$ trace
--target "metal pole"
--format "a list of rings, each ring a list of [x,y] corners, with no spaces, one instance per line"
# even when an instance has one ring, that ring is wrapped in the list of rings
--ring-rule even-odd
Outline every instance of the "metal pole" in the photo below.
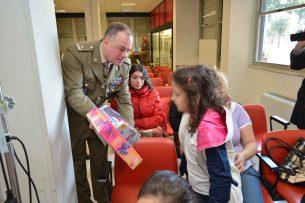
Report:
[[[1,183],[0,185],[0,202],[4,202],[4,195],[3,197],[4,194],[1,188]]]
[[[14,197],[16,198],[18,203],[22,203],[20,193],[18,180],[15,163],[14,154],[14,149],[9,139],[7,142],[8,149],[8,153],[4,153],[6,161],[7,168],[10,182],[10,185],[13,192]],[[3,129],[5,135],[9,135],[7,119],[6,113],[2,113],[0,114],[2,123]],[[0,102],[4,102],[4,98],[1,85],[0,83]]]

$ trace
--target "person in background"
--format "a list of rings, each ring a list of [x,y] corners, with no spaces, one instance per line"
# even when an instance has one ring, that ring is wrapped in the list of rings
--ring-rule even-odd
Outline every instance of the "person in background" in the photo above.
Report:
[[[140,64],[135,64],[131,66],[129,74],[129,85],[131,97],[131,101],[134,109],[135,128],[144,136],[155,136],[159,137],[164,135],[166,131],[166,118],[158,92],[154,88],[149,78],[146,70],[144,66]],[[111,105],[113,109],[116,109],[116,100]]]
[[[232,115],[233,125],[233,137],[232,141],[234,149],[235,155],[235,165],[238,169],[241,174],[241,178],[243,198],[243,203],[263,203],[263,198],[260,186],[259,174],[253,167],[253,165],[250,159],[256,155],[257,151],[257,147],[255,138],[252,127],[252,123],[249,116],[242,106],[239,104],[231,101],[231,99],[228,93],[228,81],[226,75],[218,71],[221,86],[220,88],[220,92],[222,96],[222,101],[223,105],[229,109]]]
[[[171,171],[166,170],[164,171],[160,171],[155,173],[149,178],[145,182],[141,188],[138,195],[138,199],[137,203],[194,203],[194,197],[192,189],[188,182],[176,174]]]
[[[180,161],[179,171],[181,176],[183,176],[185,173],[187,177],[187,165],[185,156],[182,149],[180,145],[178,133],[182,117],[182,113],[178,111],[178,110],[174,102],[172,102],[170,103],[169,120],[170,124],[174,132],[174,140],[176,148],[177,157],[180,157],[181,163]]]
[[[131,99],[134,109],[135,127],[141,131],[148,130],[153,130],[153,136],[162,136],[163,133],[166,132],[166,118],[158,92],[154,88],[149,78],[146,70],[144,66],[140,64],[136,64],[132,66],[129,75],[130,76],[129,83],[130,91],[131,95]]]
[[[182,117],[182,113],[178,111],[176,106],[173,101],[172,103],[171,101],[170,105],[169,116],[169,120],[172,130],[173,128],[174,134],[174,140],[176,148],[178,158],[180,155],[180,146],[178,134],[180,124]]]
[[[148,40],[146,35],[142,35],[141,40],[142,38],[141,49],[141,53],[140,58],[141,64],[143,64],[145,66],[149,66],[150,64],[151,57],[150,56],[151,49],[150,42]]]
[[[219,78],[215,70],[199,65],[197,66],[185,67],[180,69],[173,73],[173,83],[172,81],[173,91],[172,100],[179,111],[184,113],[180,124],[179,133],[179,139],[187,161],[188,179],[193,189],[199,203],[212,202],[242,202],[242,195],[240,178],[240,174],[234,163],[234,154],[232,142],[232,129],[233,127],[231,115],[222,105],[219,90],[220,85]]]
[[[295,124],[299,129],[305,129],[305,79],[303,79],[301,86],[297,94],[297,100],[294,107],[293,112],[290,119],[291,123]],[[298,41],[295,47],[291,52],[290,57],[291,64],[290,65],[291,69],[296,70],[300,70],[305,68],[305,41]]]

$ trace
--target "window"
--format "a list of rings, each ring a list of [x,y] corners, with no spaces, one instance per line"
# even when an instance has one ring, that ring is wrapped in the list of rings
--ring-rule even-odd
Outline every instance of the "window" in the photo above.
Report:
[[[75,16],[71,15],[71,18],[63,17],[57,17],[56,20],[57,21],[58,37],[59,43],[60,53],[64,53],[67,47],[81,41],[85,41],[87,38],[86,34],[85,21],[85,17]]]
[[[259,18],[258,20],[259,24],[257,51],[256,56],[256,61],[261,62],[278,64],[289,65],[290,63],[290,52],[294,47],[296,43],[290,41],[290,34],[292,34],[305,29],[305,0],[261,0]]]
[[[222,22],[222,14],[223,0],[201,0],[200,11],[200,38],[203,40],[208,40],[215,39],[217,43],[217,47],[216,52],[217,60],[215,65],[220,66],[221,52],[221,44]]]

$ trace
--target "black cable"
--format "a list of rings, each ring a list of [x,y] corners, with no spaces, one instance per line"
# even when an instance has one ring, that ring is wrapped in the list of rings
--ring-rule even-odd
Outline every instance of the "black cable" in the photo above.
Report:
[[[28,173],[25,168],[22,164],[19,158],[16,153],[16,151],[14,151],[15,156],[17,161],[25,173],[26,173],[30,180],[30,183],[33,185],[36,197],[38,203],[40,203],[40,201],[37,189],[35,184],[33,180]]]
[[[7,189],[6,193],[7,197],[5,202],[3,203],[17,203],[17,199],[15,198],[14,197],[13,192],[9,187],[7,176],[4,165],[1,153],[0,154],[0,158],[1,166],[3,173],[4,178],[6,187]]]
[[[0,154],[0,158],[1,166],[3,173],[4,178],[6,187],[8,192],[9,189],[10,190],[8,181],[7,176],[3,162],[1,152]]]
[[[25,173],[27,174],[29,181],[30,199],[31,197],[31,184],[33,185],[36,197],[38,203],[40,203],[40,201],[37,189],[35,184],[30,175],[30,171],[28,155],[24,144],[19,138],[14,136],[10,136],[10,139],[13,140],[17,140],[21,144],[26,157],[27,167],[29,170],[27,171],[21,162],[18,156],[17,155],[16,151],[14,149],[14,153],[17,161]]]
[[[30,178],[31,177],[30,168],[29,161],[26,149],[24,144],[19,138],[14,136],[10,136],[10,139],[13,140],[17,140],[21,145],[25,154],[26,160],[27,169],[28,175],[28,179],[29,195],[29,199],[30,203],[32,203],[32,190]],[[14,149],[14,151],[16,157],[16,153]]]

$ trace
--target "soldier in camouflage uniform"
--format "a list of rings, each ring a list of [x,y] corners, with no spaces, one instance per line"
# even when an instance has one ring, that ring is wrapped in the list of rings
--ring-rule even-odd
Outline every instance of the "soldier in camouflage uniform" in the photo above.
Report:
[[[98,107],[108,100],[116,97],[118,104],[118,110],[126,121],[134,126],[133,108],[130,99],[130,95],[128,87],[128,83],[130,64],[128,57],[128,53],[132,47],[133,38],[130,30],[124,23],[112,23],[107,29],[104,37],[101,41],[87,42],[82,42],[68,48],[65,54],[62,67],[63,71],[64,86],[68,115],[70,132],[75,175],[78,199],[80,203],[86,203],[91,202],[90,197],[90,190],[86,173],[86,148],[85,141],[87,141],[89,147],[90,157],[91,175],[94,197],[99,202],[105,202],[105,196],[103,184],[97,182],[99,172],[103,166],[103,162],[107,161],[107,156],[108,146],[104,146],[93,130],[89,128],[89,123],[85,116],[92,108]]]

